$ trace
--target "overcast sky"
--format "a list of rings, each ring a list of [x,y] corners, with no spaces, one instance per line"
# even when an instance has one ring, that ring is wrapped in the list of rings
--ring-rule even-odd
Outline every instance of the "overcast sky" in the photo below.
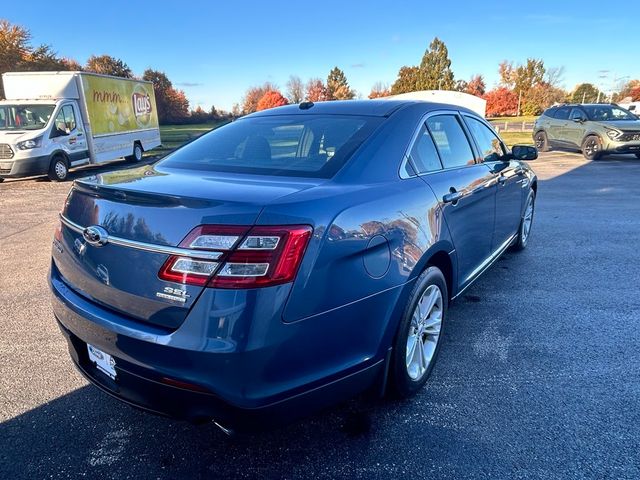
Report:
[[[62,56],[72,57],[83,63],[92,54],[108,54],[121,58],[139,75],[148,67],[165,71],[174,84],[185,91],[193,107],[200,105],[207,109],[212,105],[229,111],[248,87],[269,80],[284,88],[290,74],[296,74],[305,80],[311,77],[325,78],[332,67],[337,65],[344,70],[351,85],[366,97],[375,81],[392,84],[401,65],[417,65],[432,38],[438,36],[447,43],[455,77],[467,79],[473,74],[482,73],[490,89],[496,82],[498,63],[506,58],[520,64],[530,57],[542,58],[548,67],[565,66],[564,83],[568,89],[585,80],[609,91],[615,79],[640,77],[640,33],[638,20],[631,12],[638,9],[637,1],[617,2],[614,9],[600,1],[472,1],[332,1],[218,1],[148,2],[122,1],[67,3],[34,0],[26,2],[3,0],[0,17],[27,27],[32,32],[34,44],[48,43]]]

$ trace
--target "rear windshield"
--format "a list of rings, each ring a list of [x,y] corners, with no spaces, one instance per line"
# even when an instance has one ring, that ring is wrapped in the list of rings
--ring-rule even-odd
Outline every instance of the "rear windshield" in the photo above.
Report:
[[[219,128],[184,146],[159,163],[164,167],[209,171],[257,174],[330,178],[341,168],[353,153],[384,119],[379,117],[331,115],[276,115],[272,116],[244,118]]]

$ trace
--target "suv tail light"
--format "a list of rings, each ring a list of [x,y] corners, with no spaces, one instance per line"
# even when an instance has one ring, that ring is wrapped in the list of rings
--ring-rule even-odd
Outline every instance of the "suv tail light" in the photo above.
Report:
[[[297,272],[312,231],[311,227],[303,225],[239,227],[206,225],[197,227],[188,234],[179,246],[185,249],[192,249],[194,254],[187,256],[171,255],[158,273],[161,279],[179,283],[220,288],[252,288],[276,285],[292,281]],[[212,251],[220,253],[217,260],[199,257],[198,252],[206,251],[209,256]]]

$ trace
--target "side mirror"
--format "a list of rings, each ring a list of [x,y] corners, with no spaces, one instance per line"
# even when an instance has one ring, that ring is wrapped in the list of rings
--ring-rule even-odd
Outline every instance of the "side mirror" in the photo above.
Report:
[[[536,148],[532,146],[524,145],[514,145],[511,150],[513,158],[517,160],[523,160],[527,161],[534,160],[538,158],[538,152]]]

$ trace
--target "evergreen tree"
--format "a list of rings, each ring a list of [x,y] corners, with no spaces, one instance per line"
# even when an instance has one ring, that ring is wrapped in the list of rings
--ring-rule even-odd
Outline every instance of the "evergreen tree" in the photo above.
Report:
[[[343,100],[354,99],[355,93],[349,86],[344,72],[336,66],[330,72],[327,78],[326,86],[329,100]]]
[[[451,62],[448,56],[448,51],[446,45],[436,37],[430,44],[423,57],[419,69],[417,85],[417,90],[453,90],[455,87],[454,76],[451,68]]]

